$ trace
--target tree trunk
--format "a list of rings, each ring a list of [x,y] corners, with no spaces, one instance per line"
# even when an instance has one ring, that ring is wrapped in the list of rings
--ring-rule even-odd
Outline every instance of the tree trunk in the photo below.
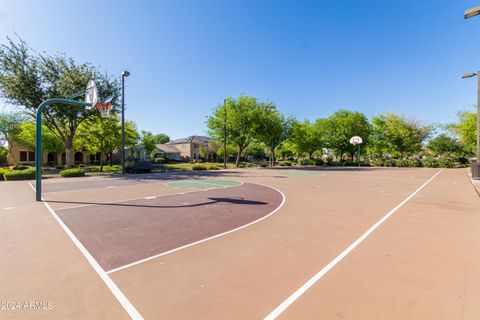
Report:
[[[275,165],[275,148],[274,148],[272,149],[271,150],[271,157],[272,167],[276,166]]]
[[[72,168],[73,166],[72,150],[73,148],[73,137],[71,137],[63,141],[65,146],[66,166],[68,168]]]
[[[100,172],[103,172],[103,152],[100,152]]]
[[[312,160],[312,158],[314,151],[313,152],[309,152],[309,160]]]
[[[239,166],[240,159],[241,155],[241,151],[242,152],[240,148],[239,148],[237,153],[236,160],[235,164],[238,169]]]

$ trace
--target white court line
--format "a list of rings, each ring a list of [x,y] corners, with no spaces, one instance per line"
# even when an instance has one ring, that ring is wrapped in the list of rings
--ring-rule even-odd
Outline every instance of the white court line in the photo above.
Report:
[[[269,314],[263,320],[274,320],[288,308],[292,304],[298,299],[337,264],[343,259],[361,243],[373,232],[389,218],[400,208],[420,191],[437,176],[444,170],[442,169],[423,184],[404,200],[390,211],[370,228],[334,259],[324,267],[278,306]]]
[[[176,181],[171,181],[166,183],[165,185],[170,188],[178,188],[187,189],[190,187],[180,187],[170,186],[170,183],[179,182],[190,183],[204,185],[209,185],[214,187],[210,189],[219,188],[224,188],[238,186],[243,184],[243,182],[242,181],[230,180],[217,180],[220,181],[231,181],[238,182],[241,184],[231,186],[229,185],[219,184],[212,182],[204,182],[201,180],[174,180]],[[213,180],[207,180],[210,181],[215,181]]]
[[[143,318],[133,305],[114,282],[82,244],[76,237],[72,232],[63,222],[58,216],[48,203],[42,198],[43,203],[48,210],[57,222],[84,256],[106,285],[115,297],[132,319],[143,319]],[[29,181],[29,185],[35,193],[35,189]]]
[[[280,205],[275,209],[267,215],[249,223],[231,230],[194,242],[188,244],[183,246],[172,249],[168,251],[139,260],[111,270],[110,270],[105,273],[109,274],[128,268],[132,267],[139,264],[176,252],[205,242],[240,230],[266,219],[278,211],[285,204],[286,198],[283,192],[273,187],[261,184],[259,183],[249,182],[247,183],[259,185],[270,188],[278,192],[282,195],[282,201]]]

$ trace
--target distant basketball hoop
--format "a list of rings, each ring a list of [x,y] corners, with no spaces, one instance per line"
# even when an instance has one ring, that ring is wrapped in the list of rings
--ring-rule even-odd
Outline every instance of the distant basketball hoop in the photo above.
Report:
[[[350,139],[350,143],[354,145],[362,144],[363,141],[361,137],[357,136],[355,136]]]

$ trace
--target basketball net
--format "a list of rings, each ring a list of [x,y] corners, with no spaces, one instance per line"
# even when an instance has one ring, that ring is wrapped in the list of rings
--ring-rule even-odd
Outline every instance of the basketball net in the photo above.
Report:
[[[113,104],[108,102],[97,102],[93,107],[93,108],[98,110],[99,111],[102,118],[108,118],[110,115],[110,113],[113,108]]]

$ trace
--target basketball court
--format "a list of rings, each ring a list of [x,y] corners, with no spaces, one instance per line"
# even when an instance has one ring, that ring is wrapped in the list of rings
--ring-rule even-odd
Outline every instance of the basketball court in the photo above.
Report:
[[[13,318],[126,319],[130,318],[163,319],[476,319],[480,313],[480,255],[480,200],[464,169],[360,168],[335,168],[322,170],[283,168],[129,175],[125,177],[95,177],[43,180],[43,202],[35,202],[34,184],[25,181],[0,183],[2,224],[1,235],[5,256],[1,265],[1,296],[13,301],[33,300],[52,301],[52,310],[2,310],[2,316]]]

